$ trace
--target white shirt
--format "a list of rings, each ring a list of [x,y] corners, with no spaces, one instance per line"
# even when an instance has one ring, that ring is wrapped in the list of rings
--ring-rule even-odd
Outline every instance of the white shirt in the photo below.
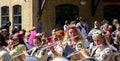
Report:
[[[0,61],[12,61],[12,60],[7,50],[3,48],[1,48],[0,51]]]
[[[65,24],[63,27],[64,31],[66,31],[68,26],[68,25]]]

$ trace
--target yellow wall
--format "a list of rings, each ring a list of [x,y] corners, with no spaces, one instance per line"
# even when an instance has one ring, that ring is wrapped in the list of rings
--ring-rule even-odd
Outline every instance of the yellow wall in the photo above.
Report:
[[[17,5],[21,5],[22,11],[22,15],[21,13],[22,19],[22,28],[27,30],[31,29],[32,25],[33,27],[33,21],[32,23],[33,19],[33,13],[32,0],[0,0],[0,8],[2,7],[4,6],[8,6],[9,8],[9,20],[10,20],[12,24],[10,28],[10,31],[12,29],[13,25],[13,6]],[[0,15],[0,20],[1,20],[1,14]],[[1,8],[0,10],[0,14],[1,12]],[[2,4],[1,5],[1,3],[2,3]],[[1,21],[0,21],[0,22],[1,22]]]
[[[102,7],[100,6],[98,7],[96,12],[100,12],[99,13],[95,13],[97,14],[93,17],[91,15],[91,8],[90,4],[91,6],[91,1],[89,0],[85,0],[87,1],[85,6],[84,4],[84,6],[80,4],[80,0],[47,0],[46,4],[44,8],[43,13],[41,17],[41,20],[43,24],[43,31],[46,31],[51,32],[51,31],[54,27],[55,26],[56,16],[55,7],[59,5],[66,4],[71,4],[77,6],[78,6],[79,10],[79,16],[82,16],[86,18],[86,22],[90,24],[92,24],[92,22],[93,22],[95,17],[98,18],[103,18],[103,16]],[[94,25],[90,25],[90,27],[92,26]]]

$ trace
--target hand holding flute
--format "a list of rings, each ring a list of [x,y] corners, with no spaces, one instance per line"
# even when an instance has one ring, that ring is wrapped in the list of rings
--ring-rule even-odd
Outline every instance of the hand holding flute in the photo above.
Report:
[[[82,57],[89,58],[90,57],[89,52],[86,50],[81,48],[79,51],[76,51],[68,55],[67,58],[68,58],[74,55],[77,55],[78,58],[78,56],[82,58],[84,58]]]

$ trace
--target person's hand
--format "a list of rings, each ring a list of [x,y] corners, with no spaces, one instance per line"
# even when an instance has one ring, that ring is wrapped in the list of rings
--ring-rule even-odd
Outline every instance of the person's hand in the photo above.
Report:
[[[29,55],[27,51],[23,51],[23,52],[27,57]]]
[[[10,45],[7,46],[10,51],[14,49],[14,46]]]
[[[83,49],[82,49],[79,51],[82,55],[83,56],[86,58],[89,58],[90,56],[87,50]]]

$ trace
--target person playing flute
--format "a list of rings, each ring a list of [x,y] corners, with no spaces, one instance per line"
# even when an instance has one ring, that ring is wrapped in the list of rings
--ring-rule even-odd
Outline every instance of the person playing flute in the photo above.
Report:
[[[35,46],[33,47],[31,52],[30,53],[26,51],[24,51],[24,53],[27,57],[26,61],[27,60],[32,59],[28,57],[30,56],[33,57],[37,57],[37,59],[35,60],[40,61],[47,61],[48,56],[46,51],[45,50],[45,49],[43,50],[41,49],[45,47],[42,47],[42,42],[41,38],[40,38],[36,36],[33,40],[33,44]]]

